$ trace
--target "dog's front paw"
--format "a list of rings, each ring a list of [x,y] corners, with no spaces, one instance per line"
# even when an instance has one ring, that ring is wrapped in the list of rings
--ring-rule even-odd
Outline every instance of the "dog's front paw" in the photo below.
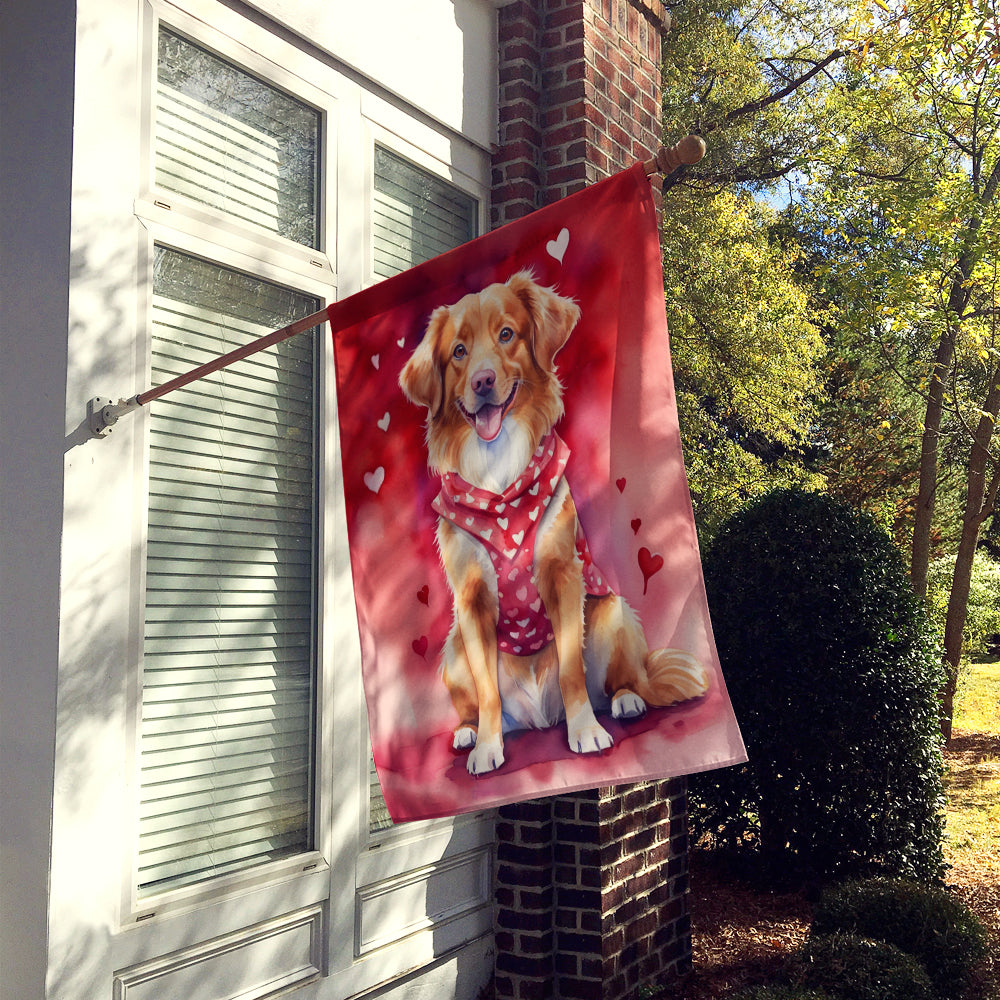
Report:
[[[611,748],[614,742],[612,736],[594,719],[592,721],[577,725],[568,727],[569,745],[571,750],[578,753],[599,753]]]
[[[478,741],[469,754],[467,765],[468,772],[475,776],[486,774],[499,768],[505,761],[502,738],[497,737],[491,740]]]
[[[634,692],[624,688],[617,692],[612,700],[612,716],[616,719],[634,719],[643,716],[647,710],[646,702]]]
[[[454,730],[453,749],[460,751],[470,749],[475,746],[477,738],[477,731],[475,727],[468,725],[462,725]]]

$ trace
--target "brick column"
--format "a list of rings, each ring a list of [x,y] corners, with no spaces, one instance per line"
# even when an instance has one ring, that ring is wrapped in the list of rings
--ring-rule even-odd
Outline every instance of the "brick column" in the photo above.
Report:
[[[688,907],[686,779],[605,788],[504,807],[498,814],[495,900],[496,997],[514,1000],[622,1000],[645,983],[660,982],[688,971],[692,959]],[[499,136],[493,163],[493,226],[504,224],[648,157],[660,144],[660,50],[669,19],[660,0],[515,0],[499,9]]]

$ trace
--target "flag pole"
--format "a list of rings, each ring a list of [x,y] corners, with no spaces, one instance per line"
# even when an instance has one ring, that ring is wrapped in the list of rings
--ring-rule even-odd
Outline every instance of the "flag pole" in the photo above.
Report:
[[[197,367],[162,384],[139,393],[127,399],[120,398],[117,402],[100,396],[94,397],[87,402],[88,425],[94,437],[105,437],[121,416],[190,383],[224,368],[234,363],[316,326],[328,319],[328,310],[324,308]],[[672,146],[659,148],[655,156],[642,164],[647,177],[657,173],[667,175],[683,165],[692,165],[700,161],[705,154],[706,144],[700,136],[688,135]]]

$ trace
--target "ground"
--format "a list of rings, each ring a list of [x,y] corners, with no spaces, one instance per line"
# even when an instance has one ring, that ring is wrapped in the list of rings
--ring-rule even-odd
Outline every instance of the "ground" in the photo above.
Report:
[[[806,940],[811,919],[810,891],[771,892],[748,886],[733,877],[710,851],[693,850],[690,855],[693,970],[680,985],[662,996],[687,1000],[722,1000],[740,988],[771,981],[789,953]],[[1000,1000],[1000,852],[996,849],[1000,818],[1000,735],[956,731],[946,750],[949,800],[947,857],[951,867],[946,878],[947,885],[980,917],[991,936],[991,952],[969,993],[974,1000]]]

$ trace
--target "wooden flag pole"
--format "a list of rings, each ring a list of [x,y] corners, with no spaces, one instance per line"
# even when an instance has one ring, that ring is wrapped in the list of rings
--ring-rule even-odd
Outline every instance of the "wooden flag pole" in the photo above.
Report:
[[[95,437],[105,437],[119,417],[192,382],[318,325],[328,319],[328,310],[324,308],[172,379],[158,386],[144,391],[126,399],[113,400],[101,397],[92,398],[87,405],[89,427]],[[688,135],[673,146],[659,148],[655,156],[643,163],[645,173],[650,176],[656,173],[667,175],[682,165],[692,165],[700,161],[705,154],[706,144],[700,136]]]

